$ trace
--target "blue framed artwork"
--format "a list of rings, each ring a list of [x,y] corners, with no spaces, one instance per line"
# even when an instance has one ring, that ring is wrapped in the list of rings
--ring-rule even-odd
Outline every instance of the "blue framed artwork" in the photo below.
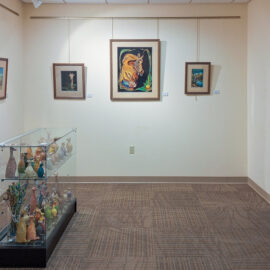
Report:
[[[209,62],[186,62],[185,75],[185,94],[193,94],[197,95],[210,94],[210,90],[211,70],[211,63]]]
[[[7,94],[7,83],[8,65],[8,59],[6,58],[0,58],[0,99],[5,99]]]

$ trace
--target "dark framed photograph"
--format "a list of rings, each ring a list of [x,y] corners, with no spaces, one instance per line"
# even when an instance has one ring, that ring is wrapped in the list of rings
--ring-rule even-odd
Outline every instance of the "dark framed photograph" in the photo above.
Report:
[[[54,93],[54,99],[85,99],[85,71],[84,64],[76,64],[58,63],[54,63],[53,66]]]
[[[6,58],[0,58],[0,99],[4,99],[6,98],[7,90],[7,83],[8,65],[8,59]]]
[[[111,70],[111,100],[160,100],[160,39],[132,40],[120,40],[112,39],[110,42]]]
[[[199,95],[210,94],[210,90],[211,70],[211,63],[209,62],[186,62],[185,75],[185,94],[195,95]]]

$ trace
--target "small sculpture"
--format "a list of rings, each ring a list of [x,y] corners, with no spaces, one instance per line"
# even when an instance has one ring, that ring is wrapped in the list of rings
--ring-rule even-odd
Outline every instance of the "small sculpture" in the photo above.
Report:
[[[35,225],[34,221],[34,217],[32,216],[30,216],[30,220],[27,230],[26,237],[27,241],[36,240],[40,239],[39,238],[38,236],[37,238]]]
[[[43,163],[40,163],[39,169],[38,169],[37,173],[39,178],[42,178],[44,175]]]
[[[52,213],[49,205],[46,205],[45,210],[45,217],[48,219],[52,219]]]
[[[35,210],[37,206],[37,201],[35,191],[36,193],[37,188],[35,187],[33,187],[32,190],[32,195],[30,201],[30,214],[34,214],[33,213]]]
[[[18,166],[18,171],[19,175],[24,174],[25,172],[26,166],[25,168],[24,153],[21,153],[20,158],[20,160]]]
[[[26,218],[25,220],[23,213],[22,216],[21,216],[18,224],[17,225],[16,238],[16,242],[19,243],[25,243],[27,242],[26,237]]]
[[[43,232],[42,223],[43,222],[39,220],[36,228],[36,232],[39,237],[41,237],[41,236]]]
[[[25,177],[28,178],[37,178],[37,175],[33,169],[32,164],[31,166],[31,162],[28,162],[28,165],[25,171]]]
[[[17,166],[16,161],[14,157],[13,152],[17,150],[13,147],[10,147],[10,155],[7,165],[5,175],[6,178],[14,178],[15,176]]]
[[[61,160],[63,160],[65,158],[66,154],[66,150],[65,143],[63,142],[60,148],[58,153],[60,161]]]
[[[40,165],[40,158],[41,157],[37,156],[34,164],[34,171],[37,173],[39,169]]]
[[[31,147],[28,147],[26,151],[27,151],[27,159],[30,160],[33,156],[33,155]]]
[[[57,212],[56,205],[57,204],[53,203],[53,207],[51,211],[53,217],[57,217]]]
[[[67,139],[66,148],[68,153],[71,153],[73,148],[72,144],[71,143],[71,138],[69,138]]]
[[[37,224],[41,217],[41,212],[39,208],[36,208],[35,211],[35,218],[36,224]]]

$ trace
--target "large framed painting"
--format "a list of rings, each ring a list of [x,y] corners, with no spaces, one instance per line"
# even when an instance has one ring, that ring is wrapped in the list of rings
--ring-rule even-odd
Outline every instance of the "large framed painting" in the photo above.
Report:
[[[199,95],[210,94],[210,90],[211,68],[211,63],[209,62],[187,62],[186,65],[185,74],[185,94],[195,95]]]
[[[0,99],[5,99],[7,94],[7,83],[8,65],[8,59],[4,58],[0,58]]]
[[[119,40],[113,39],[110,41],[111,59],[111,100],[160,100],[160,39],[134,40]]]
[[[77,64],[58,63],[54,63],[53,66],[54,93],[54,99],[85,99],[85,73],[84,64],[79,63]]]

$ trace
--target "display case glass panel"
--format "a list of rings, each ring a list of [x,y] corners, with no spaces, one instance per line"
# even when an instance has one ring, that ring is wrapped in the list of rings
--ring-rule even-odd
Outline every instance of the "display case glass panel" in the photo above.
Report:
[[[76,208],[76,194],[75,185],[70,184],[74,181],[76,173],[76,129],[46,129],[42,128],[31,131],[6,141],[0,144],[0,248],[22,247],[37,247],[44,248],[48,247],[48,241],[52,241],[62,224],[66,224],[71,212]]]

